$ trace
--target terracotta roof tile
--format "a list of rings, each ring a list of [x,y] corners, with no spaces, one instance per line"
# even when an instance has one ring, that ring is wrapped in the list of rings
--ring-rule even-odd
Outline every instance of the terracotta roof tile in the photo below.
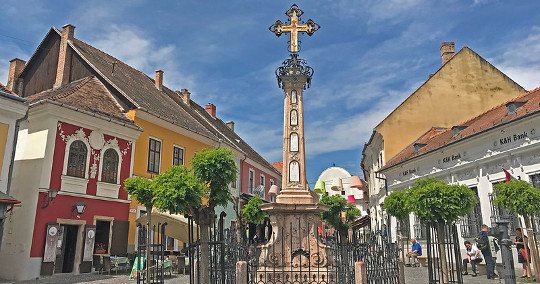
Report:
[[[62,86],[56,89],[47,90],[33,95],[26,98],[30,105],[43,101],[50,101],[69,106],[75,108],[98,114],[116,119],[125,123],[134,124],[126,115],[124,111],[106,87],[102,84],[100,80],[93,76],[89,76]]]
[[[387,169],[402,163],[413,158],[438,149],[452,143],[463,140],[474,135],[501,125],[521,118],[525,116],[540,112],[540,87],[528,92],[521,96],[499,105],[484,113],[458,124],[464,128],[455,136],[452,129],[448,129],[433,136],[429,136],[433,129],[429,131],[399,153],[395,157],[391,158],[381,170]],[[511,103],[523,103],[512,113],[508,112],[507,105]],[[419,140],[424,146],[415,150],[415,145]]]
[[[283,162],[281,161],[277,162],[272,162],[273,167],[280,172],[282,172]]]

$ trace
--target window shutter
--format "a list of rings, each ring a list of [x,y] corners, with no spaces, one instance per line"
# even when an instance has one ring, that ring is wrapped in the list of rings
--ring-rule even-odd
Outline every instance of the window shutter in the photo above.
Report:
[[[60,229],[60,225],[55,223],[49,223],[46,228],[45,235],[46,233],[45,239],[45,243],[44,254],[41,269],[41,275],[52,275],[54,271],[54,268],[56,256],[56,249],[59,235],[58,233]]]
[[[114,220],[112,230],[112,240],[110,248],[110,254],[113,255],[122,255],[122,256],[127,254],[127,247],[129,227],[129,221]]]

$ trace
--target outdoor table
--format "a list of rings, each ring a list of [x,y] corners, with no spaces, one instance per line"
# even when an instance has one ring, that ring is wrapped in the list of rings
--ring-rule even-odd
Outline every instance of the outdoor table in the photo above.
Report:
[[[111,256],[110,259],[111,259],[111,263],[113,268],[116,268],[117,273],[118,271],[118,269],[128,269],[130,264],[129,259],[126,257]]]

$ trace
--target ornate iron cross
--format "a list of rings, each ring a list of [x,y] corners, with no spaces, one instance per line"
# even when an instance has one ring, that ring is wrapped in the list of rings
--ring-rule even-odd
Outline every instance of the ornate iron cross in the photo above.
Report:
[[[285,13],[289,18],[289,24],[285,24],[278,20],[272,25],[269,29],[279,37],[283,33],[290,33],[290,40],[289,51],[292,53],[297,53],[299,49],[298,33],[303,32],[307,33],[310,36],[321,27],[310,19],[305,23],[299,23],[300,17],[303,13],[296,4],[293,4],[289,10]]]

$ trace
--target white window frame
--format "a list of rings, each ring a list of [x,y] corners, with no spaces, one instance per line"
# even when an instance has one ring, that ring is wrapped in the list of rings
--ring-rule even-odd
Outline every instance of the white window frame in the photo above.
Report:
[[[253,169],[249,169],[248,180],[248,192],[251,194],[253,194],[254,186],[254,171]]]
[[[161,171],[162,162],[163,146],[163,141],[160,139],[155,137],[149,136],[148,138],[148,142],[147,151],[148,149],[147,158],[147,165],[146,170],[148,173],[155,174],[159,174]],[[149,171],[149,162],[150,144],[150,139],[155,140],[160,142],[159,162],[158,171],[156,172],[158,173]]]
[[[180,165],[185,165],[185,148],[177,145],[175,144],[173,144],[172,159],[172,165],[174,165],[174,161],[175,157],[174,154],[175,148],[181,149],[182,150],[182,154],[181,158],[182,162]]]

